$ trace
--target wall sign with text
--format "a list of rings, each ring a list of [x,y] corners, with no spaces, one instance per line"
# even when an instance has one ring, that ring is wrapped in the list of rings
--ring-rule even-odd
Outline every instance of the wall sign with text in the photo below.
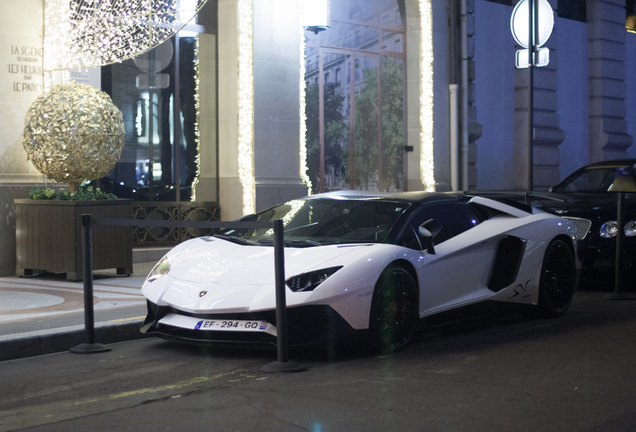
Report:
[[[33,96],[37,96],[43,92],[43,51],[41,38],[35,38],[31,37],[21,38],[17,35],[14,35],[2,41],[0,55],[0,59],[4,64],[2,76],[2,81],[10,86],[7,90],[12,93],[27,93]]]

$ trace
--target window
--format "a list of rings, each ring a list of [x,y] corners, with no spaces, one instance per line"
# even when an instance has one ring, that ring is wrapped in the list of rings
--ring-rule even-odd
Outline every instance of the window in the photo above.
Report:
[[[605,168],[599,169],[591,169],[583,171],[576,178],[568,179],[568,182],[564,186],[564,192],[568,193],[575,192],[606,192],[613,182],[616,176],[616,169],[614,168],[609,169]]]
[[[216,131],[212,128],[216,94],[215,81],[206,78],[212,75],[214,62],[216,21],[215,2],[208,2],[197,15],[195,24],[190,24],[176,35],[149,52],[118,64],[102,67],[102,89],[108,93],[123,113],[126,130],[126,141],[122,156],[107,178],[100,180],[102,188],[112,190],[118,197],[131,198],[137,201],[164,201],[177,202],[193,200],[201,169],[199,163],[201,154],[205,152],[206,176],[216,176]],[[212,190],[205,194],[208,201],[214,201],[219,192]],[[211,180],[207,185],[219,183]]]
[[[423,224],[431,219],[435,221],[441,225],[441,229],[433,238],[433,243],[437,245],[442,243],[472,228],[481,222],[482,220],[467,203],[453,202],[451,203],[444,203],[427,205],[414,214],[400,244],[407,247],[420,250],[423,249],[418,234],[418,228]]]
[[[401,10],[397,0],[340,0],[331,2],[331,28],[321,33],[305,32],[306,62],[317,67],[314,71],[307,70],[305,80],[316,72],[324,77],[323,81],[316,78],[306,89],[306,134],[308,176],[311,180],[314,193],[332,190],[353,189],[380,191],[395,191],[405,189],[405,152],[404,143],[406,138],[405,91],[405,57],[403,44],[405,31]]]

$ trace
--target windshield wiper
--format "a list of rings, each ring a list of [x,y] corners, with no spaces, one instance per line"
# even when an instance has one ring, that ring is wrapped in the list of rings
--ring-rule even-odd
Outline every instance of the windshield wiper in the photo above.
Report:
[[[312,240],[306,239],[302,239],[304,240],[286,240],[285,243],[287,245],[301,247],[320,246],[323,244],[322,243]]]
[[[213,235],[213,237],[215,237],[238,244],[243,245],[260,245],[259,243],[246,239],[238,237],[234,237],[226,234],[218,233]]]

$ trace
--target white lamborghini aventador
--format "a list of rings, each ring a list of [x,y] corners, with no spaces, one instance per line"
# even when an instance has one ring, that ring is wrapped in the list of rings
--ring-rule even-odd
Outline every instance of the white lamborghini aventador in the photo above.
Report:
[[[343,191],[312,196],[288,202],[241,219],[247,221],[269,222],[279,219],[283,221],[287,313],[290,345],[307,344],[349,332],[358,332],[370,336],[369,342],[386,351],[397,350],[410,342],[421,318],[486,301],[509,302],[531,306],[547,316],[559,316],[568,309],[577,283],[578,268],[574,245],[575,229],[570,221],[524,205],[460,193],[437,193],[415,192],[381,194]],[[167,338],[193,342],[276,342],[276,307],[273,236],[272,229],[224,229],[214,236],[197,238],[181,243],[165,255],[150,273],[142,289],[148,304],[148,314],[141,331]]]

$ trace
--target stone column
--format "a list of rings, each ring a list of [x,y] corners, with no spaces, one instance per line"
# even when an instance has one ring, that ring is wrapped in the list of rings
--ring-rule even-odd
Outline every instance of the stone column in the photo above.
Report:
[[[222,220],[231,220],[243,216],[243,189],[238,177],[238,64],[239,38],[237,0],[218,0],[218,122],[219,147],[218,151],[219,167],[219,199]]]
[[[550,50],[550,60],[548,65],[544,67],[534,67],[533,94],[533,182],[532,189],[537,191],[546,190],[551,186],[559,182],[559,146],[564,140],[564,132],[559,127],[557,87],[557,76],[558,54],[556,50],[559,26],[555,26],[551,35],[545,46]],[[528,187],[526,179],[530,165],[528,148],[529,69],[515,69],[515,167],[518,174],[514,180],[514,189],[524,189]],[[550,0],[551,7],[556,11],[557,0]]]
[[[254,0],[254,163],[256,200],[255,205],[257,211],[290,199],[307,195],[308,191],[300,176],[300,122],[299,118],[300,106],[300,40],[301,34],[298,4],[294,2],[274,2],[267,0]]]
[[[626,93],[625,44],[626,35],[625,24],[625,0],[587,0],[587,11],[589,54],[589,128],[588,143],[591,162],[610,159],[623,158],[627,156],[626,151],[632,144],[632,138],[627,132],[625,93]]]
[[[477,112],[475,92],[476,79],[475,72],[475,62],[474,58],[475,54],[475,0],[467,0],[466,4],[467,20],[466,24],[467,52],[468,94],[468,117],[467,121],[468,125],[468,185],[469,189],[474,189],[477,184],[477,140],[482,136],[482,126],[477,120]]]
[[[406,44],[407,61],[406,66],[406,106],[407,140],[406,144],[414,150],[405,153],[407,178],[406,185],[406,190],[423,190],[424,186],[421,176],[421,168],[420,164],[421,156],[420,94],[421,90],[420,65],[420,19],[418,2],[414,0],[405,0]]]

